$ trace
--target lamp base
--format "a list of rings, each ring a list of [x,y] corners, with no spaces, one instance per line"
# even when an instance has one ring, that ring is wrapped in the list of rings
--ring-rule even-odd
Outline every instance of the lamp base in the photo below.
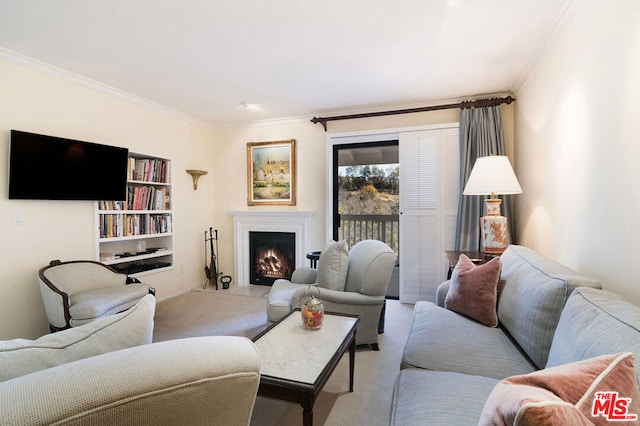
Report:
[[[481,223],[480,221],[482,237],[482,245],[481,249],[484,254],[495,255],[500,255],[506,250],[508,237],[508,225],[507,218],[503,216],[493,215],[481,217]]]

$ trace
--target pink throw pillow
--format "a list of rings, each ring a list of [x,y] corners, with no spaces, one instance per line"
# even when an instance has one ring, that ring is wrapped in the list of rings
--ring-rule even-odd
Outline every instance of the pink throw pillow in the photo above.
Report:
[[[605,355],[581,361],[549,368],[525,375],[514,376],[504,379],[496,385],[486,402],[480,420],[480,425],[510,424],[529,425],[556,425],[560,424],[585,425],[637,424],[640,413],[640,394],[634,366],[634,357],[632,353]]]
[[[483,265],[475,265],[466,255],[461,254],[452,274],[450,287],[445,299],[445,307],[448,309],[476,320],[489,327],[496,327],[498,323],[496,308],[497,304],[497,290],[501,269],[500,257],[496,257]]]

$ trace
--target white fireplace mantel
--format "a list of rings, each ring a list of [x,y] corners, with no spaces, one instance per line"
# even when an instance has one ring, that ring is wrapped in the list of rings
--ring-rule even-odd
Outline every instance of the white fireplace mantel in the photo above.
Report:
[[[239,287],[250,285],[250,255],[249,232],[286,232],[295,233],[295,243],[296,247],[295,254],[296,267],[304,265],[308,249],[309,227],[310,220],[314,213],[307,211],[293,211],[273,210],[269,211],[259,210],[245,210],[241,211],[224,211],[233,217],[234,227],[234,259],[235,281]]]

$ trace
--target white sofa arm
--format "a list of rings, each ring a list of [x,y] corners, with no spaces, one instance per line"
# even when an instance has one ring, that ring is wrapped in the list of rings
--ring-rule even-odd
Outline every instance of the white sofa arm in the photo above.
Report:
[[[360,293],[340,291],[323,288],[314,289],[311,293],[318,299],[324,302],[330,302],[338,304],[353,305],[382,305],[382,304],[386,296],[373,296],[365,295]],[[297,290],[291,298],[291,307],[294,309],[302,307],[302,302],[309,288],[305,287]]]
[[[446,296],[449,290],[450,284],[450,280],[447,280],[439,285],[436,290],[436,302],[438,306],[443,307],[445,306],[445,302]]]
[[[317,269],[302,266],[304,267],[297,267],[292,274],[291,281],[292,283],[301,284],[311,284],[315,283],[317,275]]]
[[[0,410],[3,424],[49,424],[53,423],[129,425],[160,424],[205,424],[248,425],[250,420],[260,378],[260,357],[255,345],[248,339],[241,337],[216,336],[173,340],[130,348],[84,359],[23,376],[0,383]]]

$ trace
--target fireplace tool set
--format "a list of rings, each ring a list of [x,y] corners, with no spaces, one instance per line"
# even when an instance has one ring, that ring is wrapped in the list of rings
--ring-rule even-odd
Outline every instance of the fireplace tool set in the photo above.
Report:
[[[203,286],[206,290],[207,284],[214,286],[217,291],[219,288],[218,279],[222,285],[223,289],[228,289],[232,279],[230,275],[223,275],[223,273],[218,271],[218,264],[216,252],[219,252],[218,247],[218,231],[210,227],[209,229],[209,233],[205,230],[204,234],[205,252],[205,260],[209,253],[209,263],[204,265],[206,280]],[[207,245],[209,249],[207,253]],[[214,240],[215,242],[215,250],[214,247]]]

